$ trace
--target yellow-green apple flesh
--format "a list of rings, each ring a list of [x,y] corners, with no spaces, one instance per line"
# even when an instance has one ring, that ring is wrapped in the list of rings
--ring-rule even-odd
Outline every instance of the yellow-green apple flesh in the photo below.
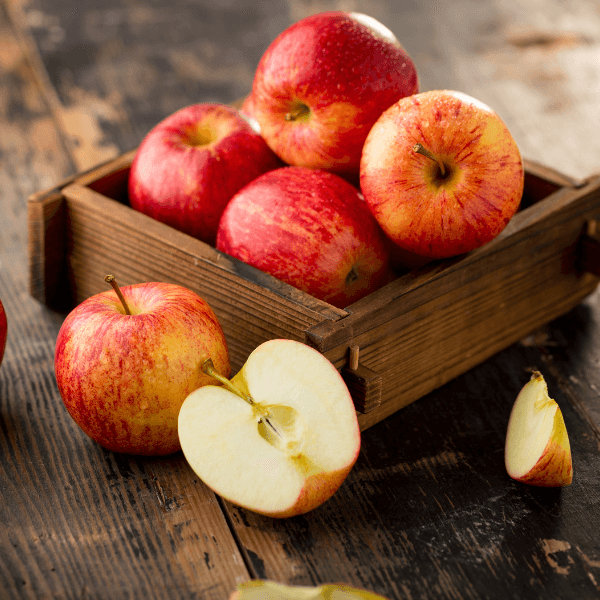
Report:
[[[7,335],[7,319],[5,310],[2,302],[0,300],[0,365],[3,359],[6,345]]]
[[[523,194],[524,172],[519,149],[509,130],[497,114],[485,104],[465,94],[450,90],[435,90],[417,94],[400,100],[382,114],[368,135],[361,160],[360,185],[366,201],[375,217],[396,247],[396,254],[407,267],[419,266],[431,260],[460,255],[479,247],[497,237],[518,209]]]
[[[281,163],[256,130],[234,108],[220,104],[202,103],[182,108],[159,123],[145,136],[137,150],[129,172],[128,187],[130,205],[135,209],[214,246],[219,219],[226,204],[237,191],[257,176],[271,169],[280,167]]]
[[[183,404],[179,416],[179,435],[184,456],[199,478],[217,494],[237,505],[270,517],[283,518],[305,513],[321,505],[336,492],[353,467],[360,451],[360,431],[353,402],[341,375],[329,361],[315,349],[294,340],[278,339],[264,342],[251,353],[242,368],[231,381],[219,379],[223,385],[205,386],[190,394]]]
[[[343,307],[370,293],[387,282],[389,273],[389,253],[385,237],[357,189],[341,177],[326,171],[301,167],[284,167],[261,175],[235,195],[224,211],[217,235],[217,249],[335,306]]]
[[[299,586],[282,584],[266,580],[251,580],[238,585],[236,590],[231,594],[229,600],[385,600],[384,597],[369,591],[342,584],[325,584],[318,586]]]
[[[209,356],[220,374],[229,375],[230,365],[226,341],[218,320],[210,306],[194,292],[181,286],[165,283],[151,282],[122,287],[121,291],[131,314],[127,314],[121,302],[113,290],[97,294],[83,301],[68,314],[58,333],[55,354],[55,372],[59,390],[67,410],[82,430],[103,447],[116,452],[144,455],[168,455],[180,449],[177,427],[179,409],[187,396],[194,390],[213,381],[200,367]]]
[[[505,447],[505,466],[510,477],[518,481],[532,485],[546,487],[557,487],[570,485],[572,481],[572,460],[569,440],[563,416],[557,402],[549,397],[547,385],[541,373],[536,371],[532,375],[531,379],[521,390],[513,406],[509,419]]]
[[[253,82],[252,90],[254,115],[260,125],[262,135],[270,146],[286,164],[324,169],[341,174],[358,174],[362,145],[369,131],[381,113],[399,99],[418,92],[418,77],[414,63],[391,31],[375,19],[364,14],[343,12],[324,12],[304,18],[283,31],[269,46],[259,62]]]

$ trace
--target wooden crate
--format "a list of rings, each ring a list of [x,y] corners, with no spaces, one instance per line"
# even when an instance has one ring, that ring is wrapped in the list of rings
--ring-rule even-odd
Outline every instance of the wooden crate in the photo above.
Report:
[[[69,179],[55,189],[32,195],[28,204],[30,294],[43,303],[66,311],[89,296],[108,289],[103,276],[113,272],[122,286],[144,281],[167,281],[190,287],[211,304],[223,327],[229,344],[233,373],[238,370],[255,347],[267,339],[283,337],[302,341],[320,350],[344,375],[354,398],[362,430],[368,427],[462,373],[546,323],[570,310],[595,289],[600,273],[600,255],[595,226],[600,217],[600,176],[581,183],[528,161],[522,207],[499,237],[478,250],[457,258],[439,261],[401,276],[375,292],[343,310],[336,308],[217,251],[212,247],[133,210],[127,204],[127,178],[134,150],[109,163]],[[351,347],[355,363],[358,349],[358,365],[348,365]]]

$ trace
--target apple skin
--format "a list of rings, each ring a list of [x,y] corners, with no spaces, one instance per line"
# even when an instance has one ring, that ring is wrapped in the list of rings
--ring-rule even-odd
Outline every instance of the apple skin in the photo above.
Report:
[[[512,408],[508,423],[505,447],[505,466],[510,477],[522,483],[542,487],[561,487],[571,485],[573,476],[572,459],[569,439],[563,415],[556,401],[549,397],[547,385],[540,371],[534,371],[529,382],[521,390]],[[522,467],[525,458],[527,467]]]
[[[309,16],[292,25],[275,38],[262,56],[255,73],[252,90],[254,116],[260,125],[262,135],[273,150],[287,165],[326,169],[339,174],[358,173],[362,147],[369,131],[381,113],[399,99],[418,92],[418,75],[413,62],[391,31],[371,17],[358,13],[334,11]]]
[[[335,306],[344,307],[387,283],[390,271],[388,249],[385,237],[356,188],[339,176],[322,170],[288,166],[264,174],[246,186],[231,200],[223,214],[217,236],[217,249]]]
[[[68,411],[80,428],[91,438],[106,449],[122,453],[142,455],[168,455],[181,449],[176,426],[179,410],[188,393],[215,381],[201,371],[201,364],[210,356],[219,372],[227,376],[231,370],[225,337],[213,311],[205,301],[189,289],[168,283],[150,282],[123,287],[121,291],[133,314],[127,315],[113,290],[94,295],[81,303],[68,314],[58,333],[55,352],[55,372],[60,394]]]
[[[184,107],[157,124],[143,139],[136,153],[129,172],[128,190],[131,207],[209,244],[214,245],[219,219],[226,204],[235,193],[254,178],[271,169],[281,166],[281,162],[269,148],[261,136],[237,110],[221,104],[202,103]]]
[[[460,255],[479,247],[495,238],[501,232],[518,209],[523,194],[524,174],[521,156],[516,143],[506,126],[492,109],[470,96],[451,90],[435,90],[417,94],[400,100],[382,114],[370,132],[365,144],[361,161],[360,186],[368,205],[385,232],[396,246],[396,255],[408,267],[419,266],[431,260]],[[438,162],[413,151],[418,142],[444,163],[447,176],[441,177]]]
[[[4,357],[5,350],[7,337],[7,319],[4,307],[0,300],[0,365]]]

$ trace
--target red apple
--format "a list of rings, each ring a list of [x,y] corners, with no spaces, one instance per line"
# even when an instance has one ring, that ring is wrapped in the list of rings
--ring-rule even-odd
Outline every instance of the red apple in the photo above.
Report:
[[[338,173],[358,173],[362,147],[369,131],[381,113],[399,99],[418,91],[418,76],[413,62],[391,31],[374,18],[359,13],[325,12],[304,18],[283,31],[270,45],[262,57],[255,73],[252,91],[254,116],[258,120],[263,137],[284,162],[291,165],[326,169]]]
[[[476,99],[457,91],[437,90],[413,95],[399,101],[382,114],[370,132],[364,147],[361,163],[360,184],[366,201],[381,226],[399,250],[408,266],[462,254],[479,247],[493,239],[502,231],[519,207],[523,192],[524,174],[521,156],[516,143],[507,127],[493,110]]]
[[[243,188],[229,203],[222,216],[217,237],[217,249],[276,277],[320,299],[340,307],[345,306],[370,293],[385,283],[389,274],[389,261],[385,237],[356,188],[337,175],[325,171],[299,167],[284,167],[264,174]]]
[[[214,246],[219,219],[226,204],[239,189],[265,171],[281,166],[280,162],[257,131],[233,108],[224,105],[207,103],[193,105],[180,109],[156,125],[145,137],[137,150],[130,170],[128,186],[130,205],[143,213]]]
[[[152,282],[123,287],[121,291],[128,310],[113,290],[91,296],[69,313],[59,330],[55,354],[55,372],[59,390],[68,411],[79,426],[88,436],[107,449],[130,454],[151,455],[167,455],[180,449],[177,428],[178,413],[185,398],[194,390],[215,380],[202,372],[201,365],[210,357],[219,373],[227,376],[230,371],[229,356],[224,335],[213,311],[205,301],[189,289],[173,284]]]
[[[3,359],[5,350],[7,335],[7,320],[5,311],[2,303],[0,300],[0,365]]]

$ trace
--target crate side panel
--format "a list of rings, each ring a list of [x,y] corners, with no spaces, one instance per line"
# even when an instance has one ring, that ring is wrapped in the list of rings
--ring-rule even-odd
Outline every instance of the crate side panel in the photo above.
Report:
[[[66,228],[67,234],[66,259],[71,292],[75,303],[108,288],[104,280],[106,274],[113,273],[121,286],[144,281],[166,281],[186,286],[195,291],[209,303],[217,315],[227,337],[233,368],[239,369],[252,349],[265,340],[280,337],[305,341],[305,331],[325,318],[323,314],[280,296],[206,260],[201,252],[193,253],[195,239],[184,248],[177,244],[172,244],[159,235],[155,236],[148,229],[138,226],[150,218],[135,214],[132,227],[131,210],[121,206],[94,205],[86,195],[78,196],[79,189],[65,190],[67,206]],[[160,223],[151,223],[157,230],[161,230]]]

